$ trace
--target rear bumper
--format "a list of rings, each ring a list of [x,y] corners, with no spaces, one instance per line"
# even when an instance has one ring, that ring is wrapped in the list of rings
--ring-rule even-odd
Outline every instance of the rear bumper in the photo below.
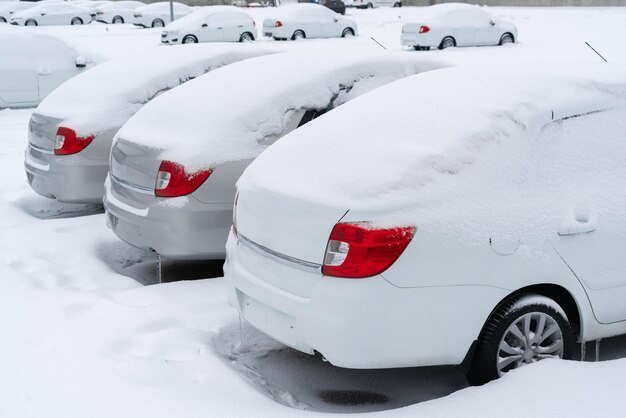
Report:
[[[25,168],[29,184],[34,191],[45,197],[57,199],[62,202],[73,203],[101,203],[104,193],[104,183],[108,170],[108,161],[90,159],[80,154],[64,156],[57,156],[50,152],[37,149],[29,144],[25,152]]]
[[[410,32],[406,33],[401,33],[401,44],[404,46],[417,46],[438,47],[441,40],[439,39],[438,41],[431,36],[414,32]]]
[[[173,204],[175,200],[154,197],[149,205],[142,204],[116,192],[109,177],[105,184],[104,206],[107,214],[107,225],[122,240],[135,247],[147,250],[153,250],[166,258],[198,260],[209,259],[222,259],[225,255],[225,244],[232,219],[232,204],[206,204],[199,201],[192,196],[177,198],[181,205]]]
[[[480,330],[464,316],[463,305],[458,303],[461,297],[468,297],[466,304],[478,304],[482,292],[501,292],[490,288],[480,287],[447,287],[401,288],[392,285],[380,275],[365,279],[343,279],[320,276],[308,296],[296,295],[261,279],[257,273],[271,270],[264,261],[252,261],[251,250],[231,233],[227,246],[227,257],[224,269],[225,276],[229,283],[229,303],[254,327],[284,344],[306,353],[320,352],[331,364],[341,367],[363,369],[457,364],[461,363]],[[306,279],[296,267],[288,275],[289,280],[302,281]],[[277,269],[285,270],[277,264]]]

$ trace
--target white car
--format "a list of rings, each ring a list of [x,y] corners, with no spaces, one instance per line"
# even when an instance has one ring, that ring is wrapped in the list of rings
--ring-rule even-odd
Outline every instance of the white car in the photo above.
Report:
[[[401,45],[413,47],[417,50],[427,50],[431,48],[444,49],[450,47],[499,45],[517,42],[517,28],[513,23],[494,17],[487,8],[474,5],[451,3],[431,6],[425,9],[423,16],[415,23],[407,23],[403,25],[401,37]]]
[[[13,14],[30,8],[39,5],[35,2],[21,1],[8,1],[0,3],[0,23],[9,23],[10,19]]]
[[[185,44],[203,42],[242,42],[255,40],[256,30],[254,21],[248,14],[233,6],[208,6],[200,9],[195,12],[167,25],[161,35],[161,43],[166,44]]]
[[[344,2],[347,7],[361,8],[370,9],[376,7],[376,8],[381,7],[402,7],[402,0],[345,0]]]
[[[276,9],[275,13],[275,17],[266,18],[263,23],[263,35],[278,40],[313,38],[348,37],[357,35],[357,26],[355,22],[342,16],[323,6],[317,4],[303,3],[282,6]]]
[[[57,37],[10,26],[0,26],[0,81],[0,108],[9,107],[13,108],[34,107],[53,90],[67,80],[83,72],[93,65],[80,52]]]
[[[97,7],[95,20],[104,23],[116,24],[131,23],[133,20],[133,14],[136,9],[145,5],[146,4],[138,1],[117,1],[110,4]]]
[[[133,24],[136,26],[140,26],[145,28],[150,27],[162,27],[171,22],[170,7],[170,2],[157,2],[140,7],[134,10],[133,15]],[[181,18],[190,14],[194,11],[194,9],[184,4],[177,2],[173,2],[174,20]]]
[[[14,14],[9,21],[12,25],[35,26],[62,25],[81,25],[90,23],[92,19],[89,9],[66,2],[60,2],[58,3],[49,3],[41,4]]]
[[[102,6],[113,4],[113,1],[107,0],[87,0],[85,1],[78,1],[71,3],[86,8],[90,11],[90,15],[92,16],[92,21],[96,17],[97,9]]]
[[[441,69],[402,79],[373,91],[287,135],[252,162],[238,182],[224,274],[230,285],[230,303],[257,329],[294,348],[309,354],[318,353],[335,366],[361,369],[463,364],[470,367],[470,382],[480,384],[544,358],[572,358],[575,341],[589,341],[626,333],[626,187],[626,140],[626,66],[613,64],[549,63],[535,62]]]

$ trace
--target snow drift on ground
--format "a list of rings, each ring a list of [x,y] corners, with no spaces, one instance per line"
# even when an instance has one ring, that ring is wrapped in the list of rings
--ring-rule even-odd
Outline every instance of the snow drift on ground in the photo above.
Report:
[[[159,158],[175,161],[186,166],[192,172],[217,164],[254,158],[282,135],[286,128],[301,109],[323,110],[330,104],[335,107],[378,86],[409,75],[443,66],[441,63],[425,58],[373,51],[367,53],[343,51],[323,53],[288,53],[262,57],[233,64],[196,79],[157,98],[140,110],[118,133],[117,138],[164,150]]]
[[[245,44],[228,45],[222,44],[200,44],[169,48],[152,47],[131,57],[123,57],[111,60],[75,77],[52,92],[37,108],[37,113],[44,115],[62,119],[65,126],[71,127],[80,136],[96,135],[109,129],[121,127],[129,118],[154,97],[189,80],[233,62],[269,53],[271,49]]]

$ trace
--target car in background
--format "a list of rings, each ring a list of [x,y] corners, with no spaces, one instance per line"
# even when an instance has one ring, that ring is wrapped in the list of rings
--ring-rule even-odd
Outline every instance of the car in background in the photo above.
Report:
[[[0,2],[0,23],[9,23],[11,16],[15,13],[34,7],[39,4],[35,2],[19,1],[9,1],[5,2]]]
[[[87,51],[80,51],[69,45],[60,38],[37,31],[27,31],[8,25],[1,25],[0,30],[0,83],[0,108],[16,108],[33,107],[40,103],[50,92],[69,79],[83,72],[94,64],[83,54]]]
[[[313,3],[321,5],[326,7],[339,14],[344,15],[346,10],[346,4],[341,0],[298,0],[298,3]]]
[[[11,25],[36,26],[65,25],[81,25],[90,23],[92,19],[89,9],[67,2],[60,2],[58,3],[49,3],[41,4],[13,14],[10,20]]]
[[[171,22],[170,9],[170,3],[165,1],[149,4],[135,9],[133,13],[133,25],[146,28],[151,27],[165,27],[165,25]],[[174,20],[181,18],[190,14],[194,11],[194,9],[184,4],[177,2],[173,2]]]
[[[104,182],[108,172],[108,161],[113,137],[124,123],[145,105],[162,93],[203,74],[230,63],[268,53],[270,51],[245,45],[234,47],[200,45],[182,48],[165,48],[153,47],[140,54],[108,61],[62,85],[43,101],[32,114],[28,129],[28,145],[25,155],[25,167],[29,184],[38,194],[64,202],[79,203],[101,203],[104,193]]]
[[[229,302],[253,326],[282,343],[308,354],[318,353],[335,366],[360,369],[462,364],[472,384],[481,384],[541,359],[573,358],[575,343],[626,333],[626,259],[623,255],[626,244],[626,170],[622,169],[626,153],[626,66],[592,63],[519,62],[485,66],[458,66],[408,77],[374,91],[288,135],[253,162],[239,180],[224,272],[229,285]],[[402,109],[397,103],[412,103]]]
[[[75,1],[71,3],[89,9],[93,21],[95,19],[98,7],[114,3],[110,0],[87,0],[85,1]]]
[[[133,20],[133,12],[138,8],[146,5],[147,4],[137,1],[116,1],[110,4],[104,5],[97,7],[95,20],[103,23],[116,24],[131,23]]]
[[[318,4],[303,4],[301,3],[282,6],[276,9],[272,16],[265,19],[263,23],[263,35],[278,40],[295,40],[307,38],[319,38],[348,37],[357,35],[357,26],[355,22],[340,15],[325,7]]]
[[[185,44],[203,42],[235,42],[254,41],[256,34],[255,22],[247,13],[233,6],[206,6],[178,20],[167,25],[161,33],[161,44]]]
[[[109,177],[105,185],[104,205],[107,215],[107,224],[120,239],[138,248],[154,251],[163,257],[178,259],[220,259],[224,257],[226,240],[232,220],[232,203],[237,179],[250,162],[284,135],[359,95],[400,78],[441,67],[439,61],[407,60],[406,55],[375,51],[359,52],[331,52],[285,53],[251,59],[233,64],[196,79],[155,99],[129,120],[117,134],[111,153]]]
[[[367,9],[382,7],[402,7],[402,0],[346,0],[346,6],[349,7]]]
[[[417,19],[419,23],[405,23],[402,29],[401,44],[405,46],[411,46],[418,50],[427,50],[431,48],[445,49],[450,47],[500,45],[517,42],[517,27],[512,23],[493,16],[486,7],[466,4],[441,4],[425,8],[423,17]]]

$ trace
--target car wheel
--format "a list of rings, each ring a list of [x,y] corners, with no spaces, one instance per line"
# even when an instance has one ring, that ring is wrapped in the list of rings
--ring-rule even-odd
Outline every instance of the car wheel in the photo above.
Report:
[[[153,20],[151,26],[154,27],[164,27],[165,25],[163,20],[158,18]]]
[[[398,2],[394,3],[393,7],[402,7],[402,3],[401,2]]]
[[[368,9],[372,9],[374,7],[372,3],[367,3],[366,8]]]
[[[354,32],[353,29],[349,28],[345,28],[342,33],[342,37],[352,37],[354,36]]]
[[[119,16],[115,16],[114,18],[113,16],[112,23],[115,24],[123,24],[124,22],[124,21],[123,17]]]
[[[499,45],[514,43],[514,39],[513,35],[509,33],[506,33],[502,35],[499,42]]]
[[[301,30],[296,30],[292,36],[292,40],[296,40],[305,39],[306,37],[305,33]]]
[[[439,49],[445,49],[451,47],[456,47],[456,42],[454,38],[452,37],[445,37],[441,42]]]
[[[78,17],[73,17],[71,21],[71,25],[81,25],[83,24],[83,20],[82,19]]]
[[[198,43],[198,39],[193,35],[185,35],[182,40],[182,44],[191,44]]]
[[[25,21],[25,26],[38,26],[38,23],[33,19],[29,19]]]
[[[503,304],[494,312],[485,325],[479,336],[468,379],[472,385],[480,385],[496,379],[513,370],[528,364],[547,358],[567,359],[571,358],[574,345],[574,337],[570,323],[561,307],[553,300],[542,295],[527,294],[512,299]]]
[[[5,18],[0,16],[0,23],[6,23],[7,21]]]
[[[430,50],[430,47],[424,46],[416,45],[412,47],[417,51],[426,51]]]
[[[246,32],[240,35],[240,42],[250,42],[254,41],[254,37],[250,32]]]

